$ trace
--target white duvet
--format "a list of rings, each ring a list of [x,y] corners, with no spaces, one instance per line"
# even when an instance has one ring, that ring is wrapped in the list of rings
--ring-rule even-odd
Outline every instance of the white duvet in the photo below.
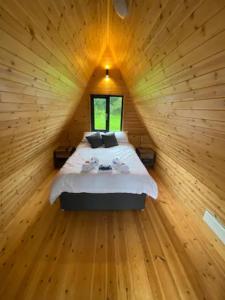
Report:
[[[53,182],[50,194],[50,203],[52,204],[63,192],[76,193],[129,193],[140,194],[144,193],[156,199],[158,195],[158,190],[157,185],[153,178],[149,174],[137,155],[133,146],[128,143],[121,143],[117,146],[109,148],[103,148],[92,149],[88,143],[84,142],[79,145],[74,153],[66,162],[62,168],[61,168]],[[114,170],[110,173],[109,172],[103,173],[104,172],[99,173],[97,167],[89,173],[85,173],[81,172],[82,166],[85,161],[91,159],[91,157],[95,157],[99,159],[99,164],[112,164],[113,158],[118,158],[129,166],[129,174],[122,174],[118,171]]]

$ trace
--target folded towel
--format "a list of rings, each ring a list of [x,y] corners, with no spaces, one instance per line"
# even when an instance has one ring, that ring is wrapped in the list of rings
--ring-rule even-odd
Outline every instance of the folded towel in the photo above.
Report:
[[[118,168],[118,170],[122,173],[129,173],[129,167],[124,163],[122,163]]]
[[[85,172],[89,172],[95,168],[95,166],[89,162],[85,162],[82,166],[82,170],[80,171]]]
[[[116,166],[120,165],[121,163],[120,159],[118,158],[116,158],[112,160],[113,165]]]
[[[99,162],[98,158],[95,157],[91,157],[90,161],[85,161],[85,162],[82,166],[82,167],[81,171],[84,172],[90,172],[92,170],[97,166],[98,166]]]
[[[99,159],[95,157],[91,157],[90,163],[94,166],[98,166],[99,164]]]
[[[119,158],[115,158],[115,160],[114,158],[112,162],[114,169],[115,169],[121,173],[129,173],[129,168],[126,164],[121,162]]]

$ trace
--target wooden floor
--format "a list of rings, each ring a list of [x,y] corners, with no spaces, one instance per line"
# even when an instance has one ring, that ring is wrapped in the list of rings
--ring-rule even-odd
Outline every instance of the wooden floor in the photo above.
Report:
[[[82,299],[120,299],[135,299],[139,300],[156,299],[167,299],[171,300],[182,299],[225,299],[225,249],[212,233],[174,200],[157,177],[160,192],[159,201],[155,202],[149,199],[145,210],[132,212],[61,212],[58,205],[50,206],[47,200],[49,185],[54,174],[52,174],[19,212],[1,234],[0,263],[0,299]]]

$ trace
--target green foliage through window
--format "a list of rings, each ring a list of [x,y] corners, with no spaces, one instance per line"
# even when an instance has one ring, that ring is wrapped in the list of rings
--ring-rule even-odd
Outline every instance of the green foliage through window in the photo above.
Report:
[[[96,130],[106,130],[106,116],[107,118],[106,109],[106,99],[104,98],[95,98],[94,101],[94,125]]]
[[[92,96],[92,130],[107,131],[121,131],[122,121],[123,96],[121,96],[99,95],[97,96]]]
[[[122,104],[122,97],[110,97],[110,108],[109,125],[109,130],[112,131],[120,131],[121,129],[121,122]]]

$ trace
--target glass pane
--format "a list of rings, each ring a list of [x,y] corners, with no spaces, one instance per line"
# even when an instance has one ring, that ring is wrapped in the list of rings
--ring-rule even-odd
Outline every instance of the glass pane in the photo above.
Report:
[[[106,130],[106,99],[104,98],[94,98],[94,129],[97,130]]]
[[[109,130],[112,131],[120,131],[121,129],[122,108],[122,97],[112,97],[114,96],[110,97],[110,113],[109,126]]]

